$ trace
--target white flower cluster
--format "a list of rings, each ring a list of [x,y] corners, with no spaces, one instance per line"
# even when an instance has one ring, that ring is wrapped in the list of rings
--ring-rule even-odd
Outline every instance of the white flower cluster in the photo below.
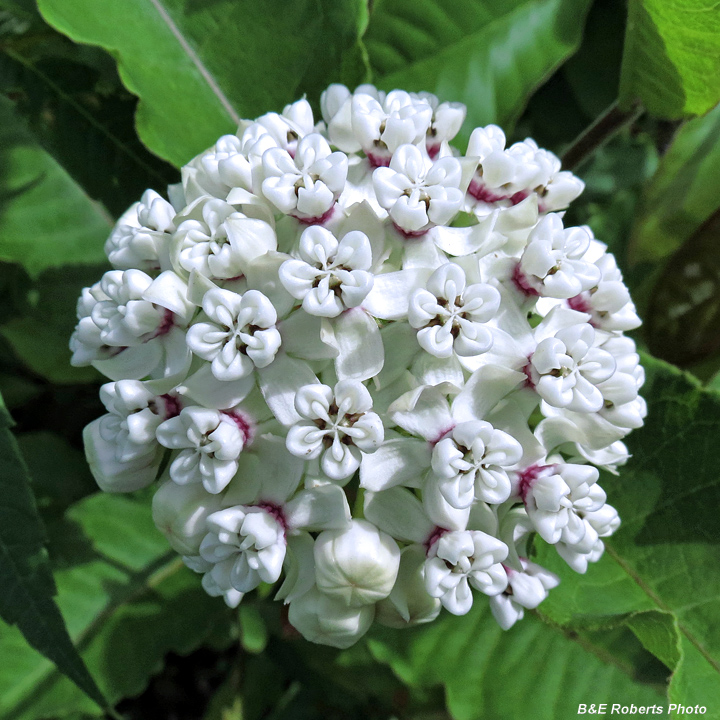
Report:
[[[121,217],[105,247],[113,268],[81,295],[72,347],[74,365],[93,365],[111,380],[100,392],[108,412],[84,431],[88,460],[102,490],[131,492],[161,479],[153,503],[155,523],[209,592],[233,606],[259,585],[283,580],[276,597],[289,605],[289,622],[311,641],[347,648],[367,631],[374,619],[394,627],[432,621],[442,609],[462,615],[484,594],[498,623],[506,629],[544,599],[559,578],[528,559],[530,539],[537,534],[580,574],[603,553],[603,541],[621,522],[598,483],[598,467],[613,471],[628,458],[623,436],[643,423],[645,405],[638,393],[644,379],[634,342],[622,334],[640,324],[614,258],[586,227],[564,227],[562,211],[583,190],[583,184],[530,139],[510,146],[498,126],[474,129],[464,156],[448,144],[465,120],[465,107],[422,94],[332,85],[322,96],[322,122],[304,100],[246,123],[182,168],[182,184],[169,188],[169,202],[150,190]]]

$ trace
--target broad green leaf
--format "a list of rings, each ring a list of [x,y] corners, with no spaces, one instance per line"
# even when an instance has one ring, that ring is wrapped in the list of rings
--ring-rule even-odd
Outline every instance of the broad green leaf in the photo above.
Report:
[[[344,0],[333,4],[326,0],[280,0],[259,4],[254,0],[128,0],[122,3],[98,3],[93,0],[40,0],[39,7],[47,22],[76,41],[102,46],[115,55],[125,87],[141,98],[136,121],[140,137],[153,152],[179,166],[213,143],[222,134],[234,132],[241,117],[253,117],[270,110],[280,111],[285,104],[302,97],[304,77],[314,90],[322,74],[327,82],[341,78],[343,53],[355,49],[363,5],[357,0]],[[325,22],[326,15],[335,19],[338,24]]]
[[[720,477],[717,472],[716,454],[720,441],[720,396],[702,389],[699,383],[672,366],[645,355],[643,362],[649,377],[642,393],[648,401],[649,411],[645,426],[629,435],[628,445],[633,456],[617,477],[605,475],[601,481],[611,504],[618,508],[623,524],[607,545],[606,555],[583,576],[574,575],[546,546],[538,548],[539,561],[562,575],[562,582],[539,609],[556,622],[571,628],[616,624],[630,618],[629,625],[646,647],[675,670],[670,690],[671,701],[709,706],[706,717],[720,717],[720,704],[710,702],[720,693],[720,574],[717,570],[720,557],[720,535],[716,512],[720,501]],[[651,615],[630,617],[635,613],[653,611]]]
[[[50,28],[38,17],[41,28],[15,37],[4,38],[0,46],[0,91],[16,99],[16,111],[26,122],[40,144],[93,199],[101,202],[113,216],[118,216],[150,186],[162,192],[169,183],[177,182],[177,171],[145,150],[137,137],[134,125],[136,99],[127,93],[120,83],[113,59],[100,49],[86,46],[75,46],[66,38]]]
[[[629,257],[631,262],[657,262],[668,257],[699,229],[704,222],[720,207],[720,197],[717,192],[717,186],[720,181],[720,105],[703,117],[692,120],[683,125],[663,157],[656,173],[646,189],[630,240]]]
[[[149,504],[141,498],[96,494],[82,501],[69,511],[65,520],[49,528],[58,589],[58,603],[65,613],[70,632],[104,692],[112,702],[141,693],[151,676],[160,669],[164,655],[170,651],[186,654],[203,642],[212,633],[222,633],[231,638],[229,615],[222,601],[208,597],[200,587],[198,577],[185,568],[152,523]],[[90,702],[62,677],[52,665],[23,645],[19,636],[13,629],[3,628],[0,637],[0,655],[13,658],[13,662],[0,665],[0,716],[22,720],[96,712]]]
[[[628,17],[620,86],[620,100],[626,107],[639,99],[651,114],[673,120],[688,115],[701,115],[709,110],[720,101],[720,19],[715,0],[629,0]]]
[[[62,384],[98,381],[102,378],[93,367],[74,367],[70,365],[69,339],[77,321],[75,309],[82,288],[98,282],[109,265],[93,265],[88,266],[75,266],[46,270],[37,279],[33,287],[31,308],[25,313],[0,326],[0,331],[21,361],[35,373],[55,383]]]
[[[88,197],[47,152],[41,149],[14,112],[12,103],[0,95],[0,166],[4,169],[0,181],[0,259],[19,262],[33,277],[48,268],[71,264],[88,264],[101,262],[104,258],[103,244],[113,223],[102,208]]]
[[[581,38],[585,15],[590,4],[588,0],[376,0],[364,38],[377,84],[387,90],[395,88],[435,92],[443,101],[462,101],[469,107],[464,139],[475,126],[498,123],[507,128],[515,121],[532,93],[565,60],[577,49]]]
[[[56,590],[46,548],[46,538],[30,487],[28,471],[9,427],[11,422],[3,404],[0,408],[0,618],[13,627],[3,628],[0,646],[7,635],[13,637],[21,652],[32,654],[59,676],[63,672],[75,685],[64,679],[90,709],[97,711],[97,705],[107,706],[102,695],[70,639],[64,620],[53,598]],[[14,667],[15,655],[0,651],[0,656],[5,658],[1,666],[5,668]],[[28,643],[46,658],[29,648]]]
[[[625,704],[664,705],[664,699],[657,690],[635,682],[614,664],[606,663],[603,649],[597,649],[602,659],[596,655],[593,645],[571,639],[560,631],[545,624],[530,614],[509,631],[503,631],[491,616],[487,602],[479,596],[469,613],[461,618],[445,614],[431,624],[410,630],[376,632],[368,644],[377,659],[390,664],[402,681],[413,687],[425,687],[440,684],[445,686],[448,708],[455,720],[551,720],[576,717],[579,703],[621,702]]]

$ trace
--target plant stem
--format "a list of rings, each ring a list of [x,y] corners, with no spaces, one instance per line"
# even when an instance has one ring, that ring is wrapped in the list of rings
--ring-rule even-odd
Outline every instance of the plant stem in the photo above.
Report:
[[[604,112],[569,145],[561,157],[563,169],[574,170],[621,130],[638,119],[644,110],[639,104],[632,107],[628,110],[622,110],[616,101]]]

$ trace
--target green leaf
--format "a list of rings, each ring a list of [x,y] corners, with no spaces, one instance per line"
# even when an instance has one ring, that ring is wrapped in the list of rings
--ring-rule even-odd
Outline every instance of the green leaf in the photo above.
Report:
[[[14,112],[11,102],[0,95],[0,167],[4,168],[0,182],[0,258],[18,262],[34,277],[43,270],[68,264],[92,264],[104,260],[103,244],[112,226],[112,221],[102,208],[88,197],[47,152],[41,149]]]
[[[646,189],[630,240],[629,258],[632,263],[647,262],[657,262],[668,257],[699,229],[704,222],[720,207],[720,197],[716,190],[720,177],[720,105],[704,117],[695,119],[684,124],[663,157],[656,173]]]
[[[487,601],[479,596],[469,613],[461,618],[445,614],[426,626],[408,630],[378,632],[368,641],[371,650],[378,660],[389,663],[403,682],[419,688],[440,684],[445,685],[448,708],[455,720],[498,720],[505,718],[516,720],[539,720],[576,717],[579,703],[621,702],[626,704],[663,705],[663,697],[655,689],[636,683],[614,664],[605,663],[605,651],[582,640],[578,642],[529,615],[507,632],[503,631],[492,618]]]
[[[31,294],[32,306],[24,315],[14,318],[0,327],[0,332],[9,342],[16,354],[31,371],[55,383],[62,384],[98,381],[102,378],[93,367],[74,367],[70,365],[69,340],[77,321],[75,308],[82,289],[99,281],[108,266],[103,265],[75,266],[46,270],[37,278]]]
[[[708,717],[720,718],[720,704],[709,702],[720,693],[720,574],[717,569],[720,552],[720,527],[717,522],[720,488],[716,457],[720,439],[720,395],[704,390],[696,380],[667,364],[646,355],[643,360],[649,379],[642,392],[648,401],[649,411],[645,426],[629,435],[628,446],[633,456],[617,477],[605,475],[601,481],[610,503],[618,509],[624,525],[607,543],[606,555],[582,577],[570,572],[549,546],[538,547],[538,561],[562,575],[562,583],[539,609],[556,622],[572,628],[615,624],[626,621],[647,648],[675,670],[670,689],[671,700],[708,706]],[[633,615],[652,610],[651,616]]]
[[[7,631],[21,651],[35,655],[57,674],[64,673],[76,686],[65,680],[92,710],[97,710],[97,706],[106,707],[106,702],[72,643],[62,616],[53,598],[56,589],[45,546],[46,538],[30,487],[30,478],[13,436],[9,429],[10,419],[3,405],[0,420],[0,616],[6,623],[18,626]],[[14,667],[15,655],[0,653],[4,658],[13,658],[12,662],[3,662],[4,668]],[[45,656],[46,660],[29,648],[26,642]]]
[[[675,119],[690,115],[700,115],[711,109],[720,99],[720,17],[715,0],[684,0],[672,2],[665,0],[630,0],[620,87],[620,100],[626,107],[639,99],[649,112],[666,119]]]
[[[186,654],[198,646],[213,632],[231,638],[230,615],[222,602],[208,596],[201,588],[198,576],[186,569],[153,524],[147,498],[97,494],[82,501],[69,511],[65,520],[49,528],[58,589],[58,603],[65,613],[70,632],[104,692],[112,702],[142,692],[151,676],[160,669],[164,655],[170,651]],[[0,655],[14,659],[0,667],[0,716],[22,720],[95,712],[91,704],[45,660],[22,645],[13,629],[3,629],[0,635]]]
[[[247,603],[240,606],[239,611],[239,620],[240,640],[243,648],[248,652],[254,654],[261,653],[266,647],[268,640],[268,631],[262,616],[256,607]]]
[[[47,22],[76,41],[98,45],[110,51],[118,61],[120,74],[127,88],[141,99],[136,120],[140,137],[152,151],[179,166],[210,145],[222,134],[234,132],[241,117],[253,117],[270,110],[278,111],[304,94],[303,79],[312,88],[341,77],[343,53],[355,50],[361,20],[362,4],[357,0],[345,0],[334,4],[326,0],[281,0],[260,4],[253,0],[130,0],[122,3],[98,3],[93,0],[40,0],[39,7]]]
[[[579,45],[586,13],[590,4],[589,0],[377,0],[364,39],[378,85],[384,89],[402,88],[411,91],[432,91],[445,101],[463,101],[468,107],[465,140],[474,126],[497,122],[507,128],[515,122],[530,96]]]

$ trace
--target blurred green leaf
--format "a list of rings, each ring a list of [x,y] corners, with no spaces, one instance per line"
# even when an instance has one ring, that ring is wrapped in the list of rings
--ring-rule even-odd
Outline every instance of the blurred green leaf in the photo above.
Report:
[[[40,275],[33,287],[32,306],[28,312],[0,326],[0,331],[9,342],[17,356],[35,373],[55,383],[64,384],[97,381],[102,378],[93,367],[74,367],[70,365],[69,339],[76,323],[75,307],[83,287],[91,285],[99,280],[107,266],[89,265],[47,270]]]
[[[165,538],[154,528],[148,502],[143,498],[97,494],[82,501],[71,509],[64,520],[49,528],[58,589],[58,603],[66,616],[70,632],[106,696],[113,702],[142,691],[151,676],[159,670],[164,656],[169,650],[184,654],[199,646],[208,635],[221,629],[230,638],[229,613],[223,603],[209,597],[200,586],[198,577],[184,567],[177,554],[169,550]],[[95,709],[88,699],[62,677],[53,666],[26,646],[12,628],[2,628],[0,635],[0,655],[14,659],[0,666],[0,716],[19,720],[63,716],[73,713],[95,714]]]
[[[41,149],[14,112],[11,102],[0,95],[0,258],[17,262],[23,266],[31,276],[36,276],[44,269],[69,264],[93,264],[104,260],[103,244],[113,223],[102,208],[87,197],[81,189],[53,159],[48,153]]]
[[[635,223],[630,241],[629,258],[632,263],[649,261],[657,262],[666,258],[681,246],[720,206],[720,194],[716,191],[720,180],[720,105],[704,117],[695,119],[684,124],[663,157],[656,173],[646,189]]]
[[[343,53],[355,50],[363,6],[358,0],[345,0],[334,4],[326,0],[280,0],[264,4],[261,11],[254,0],[129,0],[123,3],[99,4],[93,0],[40,0],[39,7],[47,22],[76,41],[99,45],[111,51],[118,60],[120,74],[128,89],[141,98],[136,122],[140,137],[153,152],[177,165],[182,165],[225,133],[234,132],[241,117],[253,117],[270,110],[278,111],[304,93],[304,77],[313,88],[322,74],[324,84],[341,76]],[[333,18],[338,24],[327,24],[326,18]]]
[[[620,85],[620,101],[627,107],[639,99],[649,112],[662,118],[677,119],[684,116],[704,114],[720,101],[720,20],[716,0],[682,0],[674,3],[663,0],[629,0],[627,27]]]
[[[444,614],[433,623],[410,630],[375,632],[368,644],[377,659],[389,663],[403,681],[414,688],[441,684],[445,685],[448,707],[455,720],[526,720],[550,720],[576,716],[579,703],[622,702],[649,705],[664,705],[664,699],[656,689],[636,683],[615,664],[609,663],[603,648],[597,648],[581,638],[571,637],[529,615],[506,633],[501,629],[491,616],[487,602],[479,596],[469,614],[459,617]]]
[[[686,368],[691,368],[698,377],[703,378],[717,370],[719,364],[720,342],[720,224],[720,211],[716,211],[685,243],[652,273],[647,275],[643,290],[648,293],[646,304],[644,334],[649,350],[657,356]]]
[[[59,676],[61,672],[67,676],[64,680],[91,710],[97,711],[97,706],[106,707],[105,700],[72,643],[63,618],[53,598],[56,590],[46,548],[46,536],[40,520],[30,486],[28,471],[9,427],[11,421],[0,399],[0,617],[11,626],[3,629],[0,646],[6,636],[12,636],[24,651],[32,654]],[[13,668],[15,655],[0,653],[5,659],[0,668]],[[27,643],[44,656],[35,653]]]
[[[32,488],[42,515],[45,519],[58,516],[69,506],[98,489],[89,469],[84,453],[70,446],[59,434],[46,431],[20,433],[16,436],[19,447],[27,463],[32,479]]]
[[[706,391],[688,375],[659,360],[643,356],[649,380],[641,392],[648,400],[649,411],[645,426],[633,432],[626,442],[633,456],[618,476],[604,475],[601,481],[624,524],[607,544],[605,556],[582,577],[570,571],[549,546],[538,547],[538,562],[561,574],[562,582],[539,609],[555,622],[574,629],[590,626],[615,625],[629,619],[629,625],[647,648],[675,670],[670,687],[670,698],[687,704],[708,706],[708,717],[720,717],[720,704],[711,702],[720,695],[720,577],[716,571],[720,554],[720,531],[716,509],[720,503],[720,478],[717,473],[716,453],[720,440],[720,395]],[[632,616],[652,610],[652,615]]]
[[[522,111],[530,96],[579,45],[590,0],[376,0],[364,40],[378,85],[387,91],[397,87],[412,91],[431,91],[447,102],[460,100],[467,104],[468,116],[464,139],[475,126],[498,123],[509,129]]]

